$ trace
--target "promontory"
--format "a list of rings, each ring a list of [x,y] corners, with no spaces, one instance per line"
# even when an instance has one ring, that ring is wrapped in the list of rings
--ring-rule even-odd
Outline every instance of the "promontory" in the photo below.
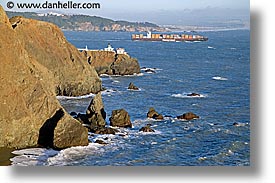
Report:
[[[68,42],[59,28],[53,24],[21,17],[14,17],[9,19],[0,5],[0,62],[1,66],[0,79],[0,147],[5,147],[22,148],[40,146],[60,149],[73,146],[88,145],[88,136],[87,129],[79,122],[70,116],[58,102],[55,95],[63,95],[74,96],[83,95],[89,93],[96,93],[102,90],[101,81],[93,67],[89,65],[85,57],[72,45]]]

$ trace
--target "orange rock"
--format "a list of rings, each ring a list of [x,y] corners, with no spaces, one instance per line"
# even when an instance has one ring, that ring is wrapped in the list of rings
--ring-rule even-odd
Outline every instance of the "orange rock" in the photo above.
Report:
[[[8,147],[23,148],[37,145],[50,146],[57,148],[64,148],[88,144],[88,138],[87,129],[82,126],[79,122],[71,117],[61,106],[56,98],[55,90],[57,86],[65,87],[70,84],[75,84],[77,79],[81,79],[78,86],[85,88],[85,84],[98,79],[98,77],[92,74],[90,68],[81,62],[81,56],[76,53],[74,48],[68,43],[57,28],[51,24],[26,19],[18,17],[11,20],[11,23],[7,22],[7,16],[0,5],[0,64],[1,65],[0,80],[0,147]],[[86,78],[93,75],[93,79],[87,81],[76,74],[82,70],[86,75]],[[74,55],[74,62],[67,59],[70,54]],[[46,144],[42,139],[51,139]],[[13,24],[16,19],[17,25]],[[74,68],[76,72],[73,73]],[[66,70],[69,74],[65,73]]]

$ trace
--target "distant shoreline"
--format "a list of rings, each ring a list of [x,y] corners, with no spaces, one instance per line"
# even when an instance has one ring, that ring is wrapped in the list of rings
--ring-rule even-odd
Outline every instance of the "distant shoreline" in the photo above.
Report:
[[[181,29],[166,31],[156,31],[154,32],[168,33],[172,33],[170,32],[174,33],[189,32],[195,31],[196,32],[215,32],[228,31],[232,31],[245,30],[250,31],[250,28],[245,27],[243,28],[224,28],[208,29],[191,30],[181,30]],[[62,31],[69,32],[114,32],[112,33],[117,32],[119,33],[123,32],[134,33],[131,31],[89,31],[77,30],[61,29]]]
[[[41,14],[33,12],[15,12],[7,11],[9,18],[16,16],[22,16],[28,18],[49,22],[55,24],[63,31],[68,31],[97,32],[144,32],[148,31],[155,32],[177,32],[190,31],[203,32],[216,31],[237,30],[241,30],[250,29],[250,22],[240,22],[236,23],[228,22],[222,22],[221,24],[205,25],[199,24],[201,25],[159,25],[154,23],[148,22],[132,22],[120,20],[114,20],[106,18],[96,16],[80,15],[69,15],[63,14],[49,13]]]

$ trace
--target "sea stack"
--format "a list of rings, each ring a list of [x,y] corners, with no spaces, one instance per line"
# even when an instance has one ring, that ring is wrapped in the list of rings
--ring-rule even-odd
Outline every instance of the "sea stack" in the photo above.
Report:
[[[156,111],[152,106],[150,109],[149,107],[149,110],[147,114],[147,117],[150,118],[158,120],[163,120],[164,119],[163,115],[162,115],[157,112]]]
[[[130,55],[126,54],[119,54],[114,51],[103,51],[97,50],[99,51],[83,51],[83,55],[87,58],[89,64],[94,67],[97,72],[100,76],[101,74],[114,75],[128,75],[139,74],[140,72],[140,66],[137,59],[136,58],[132,58]]]
[[[109,119],[110,121],[110,125],[114,127],[123,127],[127,128],[130,127],[130,128],[132,127],[132,123],[131,122],[130,117],[127,111],[123,109],[117,109],[119,110],[114,110],[112,111],[112,115]]]
[[[106,116],[106,112],[105,112],[103,103],[101,94],[100,92],[92,99],[90,104],[86,111],[86,115],[88,120],[91,125],[91,128],[100,127],[104,127],[106,124],[106,120],[105,122]]]

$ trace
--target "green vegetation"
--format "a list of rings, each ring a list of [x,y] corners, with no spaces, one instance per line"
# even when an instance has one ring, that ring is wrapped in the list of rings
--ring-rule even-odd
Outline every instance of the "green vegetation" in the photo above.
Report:
[[[130,32],[139,31],[148,31],[146,30],[155,31],[161,31],[161,28],[157,25],[152,23],[146,22],[136,22],[120,21],[116,21],[109,19],[95,16],[81,15],[65,15],[59,16],[51,14],[47,14],[43,16],[37,13],[29,12],[12,12],[8,11],[7,14],[9,18],[13,17],[14,16],[22,16],[28,18],[44,21],[50,22],[57,25],[59,27],[64,30],[88,31],[132,31]]]

